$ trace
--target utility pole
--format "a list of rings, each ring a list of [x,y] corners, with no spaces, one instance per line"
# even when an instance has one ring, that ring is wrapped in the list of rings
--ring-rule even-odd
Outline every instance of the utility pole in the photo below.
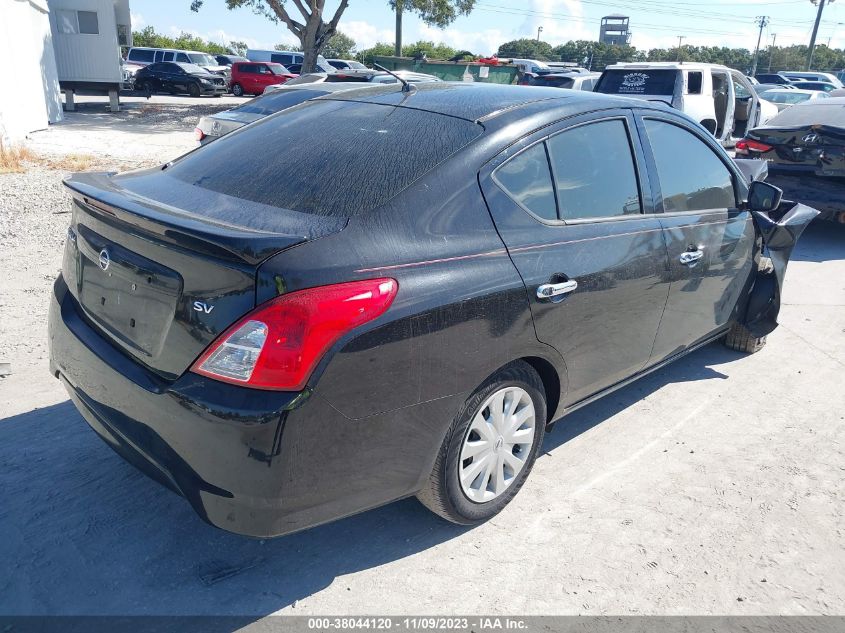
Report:
[[[768,25],[769,21],[768,16],[757,16],[755,19],[756,23],[759,27],[758,39],[753,60],[752,68],[750,73],[752,77],[756,74],[760,44],[763,30]]]
[[[677,57],[677,61],[681,61],[681,54],[682,40],[686,38],[686,36],[680,35],[679,34],[678,39],[679,39]]]
[[[537,39],[538,43],[540,41],[540,37],[543,30],[543,26],[538,26],[537,35]]]
[[[402,4],[402,0],[395,0],[395,48],[394,55],[401,58],[402,52],[402,12],[403,8]]]
[[[818,3],[818,10],[811,37],[806,66],[806,70],[811,70],[813,59],[816,39],[826,0],[811,0],[814,4]],[[828,2],[832,2],[835,0],[827,0]]]
[[[772,37],[772,43],[770,47],[769,55],[768,66],[767,72],[770,73],[771,71],[776,39],[777,34],[773,32]]]

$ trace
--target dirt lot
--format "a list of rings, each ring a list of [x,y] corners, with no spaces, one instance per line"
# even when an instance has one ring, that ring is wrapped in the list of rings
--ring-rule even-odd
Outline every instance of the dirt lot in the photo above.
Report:
[[[89,430],[47,368],[45,318],[50,286],[59,268],[69,205],[60,185],[63,171],[36,166],[24,174],[0,175],[0,362],[11,362],[13,374],[0,381],[0,614],[239,614],[259,617],[280,611],[293,614],[440,613],[636,614],[845,614],[845,226],[812,225],[797,249],[788,273],[780,326],[762,352],[748,358],[713,344],[565,419],[546,440],[545,453],[514,503],[495,520],[472,530],[444,524],[411,499],[283,539],[257,541],[230,535],[203,524],[183,500],[151,482],[117,457]],[[227,107],[209,100],[186,106],[173,99],[157,98],[115,116],[84,108],[66,123],[34,136],[32,148],[55,156],[85,150],[106,166],[125,167],[168,159],[193,146],[190,134],[199,109]]]

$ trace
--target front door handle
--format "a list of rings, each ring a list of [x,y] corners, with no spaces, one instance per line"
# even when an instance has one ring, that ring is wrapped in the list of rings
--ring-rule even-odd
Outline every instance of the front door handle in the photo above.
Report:
[[[537,289],[537,297],[540,299],[545,299],[567,294],[577,289],[578,285],[577,281],[573,280],[568,280],[563,282],[551,284],[542,284]]]
[[[679,258],[680,263],[684,265],[693,266],[702,258],[704,254],[701,249],[693,251],[687,251],[682,253]]]

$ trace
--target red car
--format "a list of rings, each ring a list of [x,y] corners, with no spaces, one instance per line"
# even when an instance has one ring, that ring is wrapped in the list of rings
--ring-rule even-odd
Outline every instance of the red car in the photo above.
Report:
[[[247,94],[261,95],[268,85],[281,84],[299,75],[290,72],[282,64],[269,62],[234,62],[231,68],[231,91],[236,96]]]

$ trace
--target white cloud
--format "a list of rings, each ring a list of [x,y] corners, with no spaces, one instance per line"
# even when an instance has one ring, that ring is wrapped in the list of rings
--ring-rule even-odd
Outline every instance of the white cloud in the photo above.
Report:
[[[489,29],[478,32],[469,32],[454,28],[439,29],[422,23],[418,29],[417,36],[407,41],[422,40],[433,41],[437,43],[443,43],[459,50],[469,50],[474,53],[487,55],[495,52],[500,44],[510,38],[499,29]]]
[[[339,25],[339,29],[354,40],[359,50],[369,48],[373,46],[378,42],[386,42],[390,43],[394,42],[395,34],[393,30],[389,29],[379,29],[371,23],[363,21],[341,21]]]
[[[133,30],[139,30],[145,27],[147,23],[143,16],[139,13],[134,12],[130,12],[130,17],[131,25]]]

